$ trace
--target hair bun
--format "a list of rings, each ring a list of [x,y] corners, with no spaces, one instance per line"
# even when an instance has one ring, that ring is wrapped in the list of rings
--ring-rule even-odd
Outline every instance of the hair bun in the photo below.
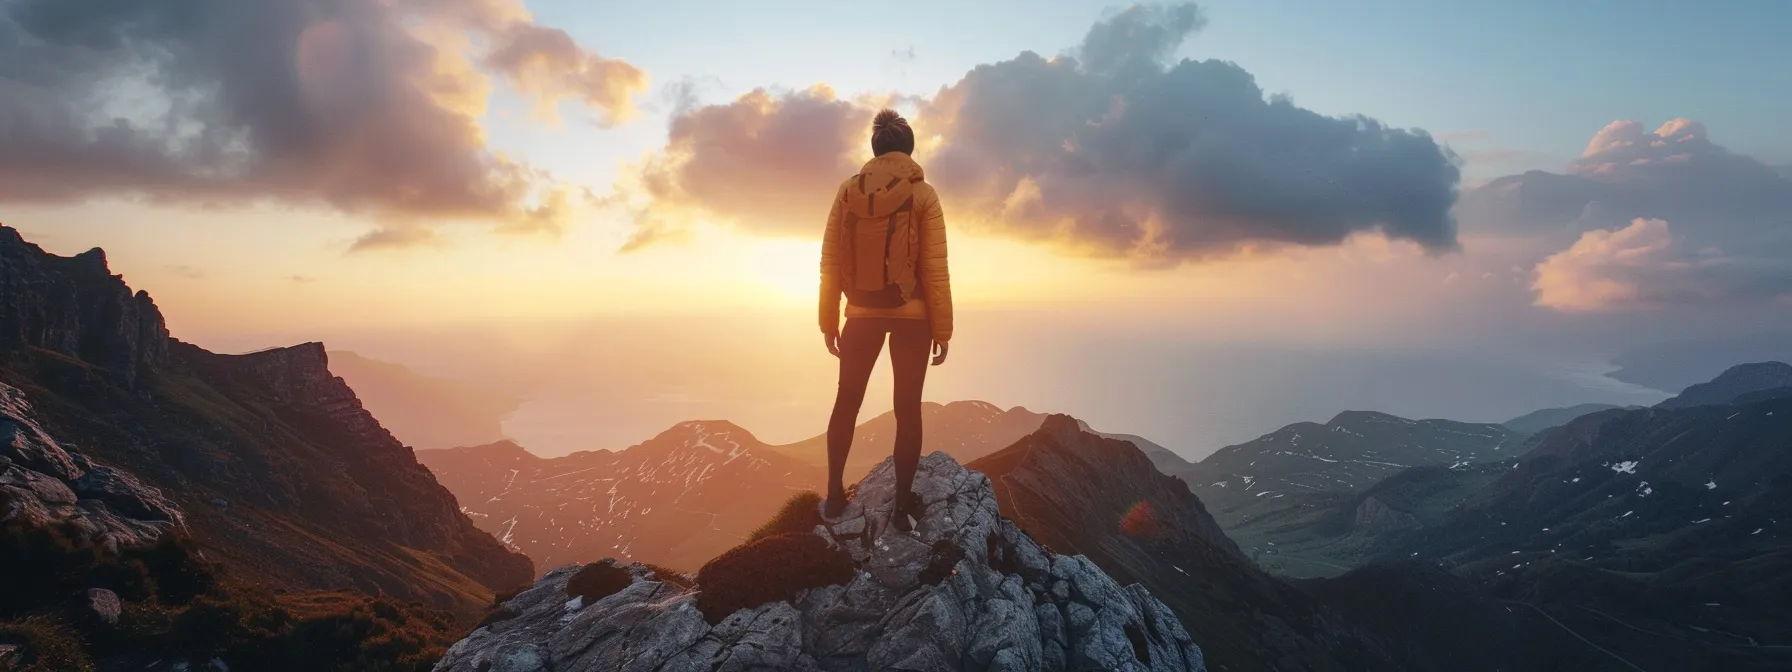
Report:
[[[877,113],[874,118],[872,126],[874,131],[878,131],[893,126],[907,126],[906,120],[895,110],[886,108]]]

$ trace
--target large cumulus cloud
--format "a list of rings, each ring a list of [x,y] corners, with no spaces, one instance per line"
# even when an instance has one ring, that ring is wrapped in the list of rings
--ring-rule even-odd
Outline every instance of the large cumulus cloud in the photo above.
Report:
[[[727,104],[689,107],[678,112],[671,123],[667,147],[647,158],[639,171],[641,199],[633,204],[637,229],[627,246],[632,250],[687,228],[696,217],[719,214],[773,234],[813,234],[818,226],[816,210],[825,218],[828,198],[840,181],[857,170],[859,158],[854,153],[873,113],[865,104],[842,100],[825,85],[801,91],[778,93],[759,88]]]
[[[1248,72],[1229,62],[1184,60],[1170,65],[1166,58],[1203,23],[1193,4],[1131,8],[1093,26],[1074,55],[1048,58],[1026,51],[1012,60],[978,66],[959,81],[916,103],[921,160],[945,197],[950,216],[967,216],[1016,236],[1057,240],[1095,253],[1174,262],[1278,245],[1335,245],[1357,232],[1376,231],[1438,251],[1456,248],[1456,227],[1450,213],[1460,175],[1454,156],[1423,132],[1394,129],[1362,116],[1329,117],[1299,107],[1284,97],[1267,97]],[[652,195],[661,208],[694,211],[757,231],[812,233],[826,210],[826,195],[861,155],[870,108],[829,100],[825,119],[815,119],[817,101],[800,94],[691,110],[679,119],[691,136],[750,137],[767,127],[802,131],[784,141],[704,151],[676,138],[660,156],[679,162],[679,172],[660,171],[661,188]],[[760,203],[744,202],[726,180],[703,182],[693,176],[707,174],[754,175],[752,188]],[[751,109],[751,125],[734,118],[743,107]]]
[[[1777,298],[1792,293],[1792,178],[1754,159],[1714,144],[1701,123],[1675,118],[1652,131],[1634,121],[1616,121],[1601,129],[1562,173],[1535,171],[1499,179],[1466,195],[1458,211],[1467,230],[1493,235],[1530,236],[1550,250],[1534,269],[1535,304],[1563,311],[1584,311]]]
[[[534,23],[518,0],[0,0],[0,201],[52,201],[131,193],[175,201],[235,202],[271,199],[370,215],[401,228],[440,218],[494,221],[511,230],[557,229],[568,197],[551,177],[488,149],[478,125],[495,74],[550,114],[563,101],[579,102],[605,124],[628,116],[631,95],[645,87],[644,74],[625,62],[600,57],[576,45],[564,32]],[[406,233],[380,232],[362,242],[374,247],[429,238],[408,228]]]

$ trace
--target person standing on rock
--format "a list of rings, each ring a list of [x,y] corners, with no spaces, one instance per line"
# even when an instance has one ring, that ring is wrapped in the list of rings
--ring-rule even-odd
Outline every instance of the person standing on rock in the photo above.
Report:
[[[930,352],[935,366],[945,363],[953,322],[945,224],[939,198],[913,157],[916,136],[906,120],[893,110],[884,109],[874,117],[870,139],[874,157],[839,186],[827,220],[820,262],[820,326],[827,350],[839,359],[838,389],[827,432],[829,469],[824,516],[839,517],[846,503],[842,479],[857,419],[874,365],[888,337],[894,384],[894,409],[897,425],[894,452],[896,500],[891,523],[902,532],[911,529],[911,516],[918,519],[920,504],[911,489],[922,446],[921,398]],[[847,299],[845,329],[840,326],[842,295]]]

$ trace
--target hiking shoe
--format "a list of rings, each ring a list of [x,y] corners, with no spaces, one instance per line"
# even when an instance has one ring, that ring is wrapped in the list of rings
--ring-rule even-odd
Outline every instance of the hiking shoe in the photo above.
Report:
[[[892,507],[892,524],[897,530],[905,533],[912,532],[914,525],[918,523],[924,508],[921,498],[915,493],[911,491],[904,496],[897,497],[897,505]]]

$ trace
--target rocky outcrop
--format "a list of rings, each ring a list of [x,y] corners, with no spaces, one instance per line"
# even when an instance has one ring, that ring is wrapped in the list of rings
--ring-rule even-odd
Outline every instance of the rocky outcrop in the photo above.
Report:
[[[0,523],[16,521],[35,527],[70,526],[86,541],[113,551],[150,546],[168,530],[182,525],[181,511],[158,490],[113,467],[95,463],[80,453],[68,451],[43,430],[34,417],[22,391],[0,383]]]
[[[144,367],[166,359],[170,337],[163,317],[146,292],[133,293],[120,277],[110,272],[104,252],[97,248],[70,258],[56,257],[23,240],[15,229],[0,225],[0,350],[21,346],[37,347],[93,363],[119,376],[127,385],[134,383]]]
[[[1411,514],[1391,507],[1376,497],[1370,496],[1364,498],[1356,508],[1352,523],[1352,529],[1370,532],[1389,532],[1399,530],[1416,528],[1420,526],[1418,519]]]
[[[850,555],[857,569],[847,583],[799,591],[792,598],[737,611],[711,627],[697,607],[701,591],[727,587],[684,586],[640,565],[629,566],[632,581],[625,587],[590,604],[568,596],[567,583],[578,567],[559,568],[502,606],[504,618],[484,625],[450,649],[436,669],[446,672],[479,672],[588,669],[657,671],[716,670],[1205,670],[1202,654],[1171,610],[1138,585],[1122,587],[1083,556],[1052,554],[1000,515],[990,480],[937,451],[922,460],[914,486],[925,507],[912,534],[900,532],[888,524],[894,487],[888,459],[861,482],[844,515],[813,532]]]

